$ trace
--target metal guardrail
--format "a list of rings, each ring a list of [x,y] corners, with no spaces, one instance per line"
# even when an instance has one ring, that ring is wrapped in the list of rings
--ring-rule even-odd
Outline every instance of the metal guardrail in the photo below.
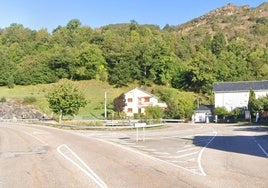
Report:
[[[186,121],[183,119],[162,119],[162,122],[169,123],[182,123]]]

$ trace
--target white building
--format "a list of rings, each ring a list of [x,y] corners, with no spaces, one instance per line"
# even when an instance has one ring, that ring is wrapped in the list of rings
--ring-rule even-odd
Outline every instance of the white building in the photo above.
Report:
[[[155,96],[147,92],[137,88],[136,88],[132,90],[126,93],[125,92],[126,105],[124,108],[124,113],[125,111],[126,115],[131,117],[132,116],[137,113],[145,113],[145,108],[149,106],[158,106],[162,108],[167,108],[167,107],[166,103],[158,103],[158,98]]]
[[[214,94],[215,100],[215,107],[224,107],[229,111],[231,111],[236,108],[247,108],[249,99],[249,91],[252,90],[254,91],[256,98],[257,98],[268,95],[268,81],[248,81],[244,82],[227,82],[215,83],[213,87]]]
[[[201,123],[205,123],[205,122],[207,123],[211,121],[212,121],[212,111],[214,107],[213,105],[200,105],[194,112],[193,116],[192,117],[192,122]]]

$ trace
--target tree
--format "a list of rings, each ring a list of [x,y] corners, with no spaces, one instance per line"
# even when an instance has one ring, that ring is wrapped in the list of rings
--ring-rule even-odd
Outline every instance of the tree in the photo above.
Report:
[[[62,116],[67,115],[73,116],[77,114],[78,114],[79,109],[86,106],[87,102],[85,98],[82,93],[77,89],[79,88],[74,87],[70,81],[66,80],[61,80],[58,84],[53,87],[47,94],[46,96],[49,104],[50,109],[55,113],[59,115],[59,121],[61,121],[62,117]]]
[[[58,80],[51,69],[47,66],[45,64],[42,60],[44,58],[40,55],[36,56],[26,56],[20,61],[22,61],[18,67],[17,65],[17,71],[16,71],[14,76],[15,84],[22,85],[30,85],[41,84],[52,83]]]
[[[113,101],[114,107],[114,111],[118,112],[119,115],[124,109],[124,108],[126,105],[125,95],[123,94],[119,95],[121,96],[116,97]]]
[[[252,116],[255,116],[257,112],[261,111],[262,109],[263,111],[263,105],[261,101],[262,100],[257,100],[255,96],[255,92],[252,90],[250,90],[248,105],[248,109],[250,110]]]
[[[212,53],[216,55],[217,56],[219,56],[221,52],[226,46],[226,41],[224,35],[221,33],[217,33],[213,38],[211,43],[211,47]]]
[[[180,119],[186,118],[190,118],[193,113],[195,106],[195,97],[193,93],[189,92],[181,92],[173,88],[170,88],[158,87],[154,89],[153,93],[158,96],[159,96],[161,100],[166,102],[168,107],[165,111],[165,117],[168,118],[182,118]]]
[[[221,118],[225,119],[225,116],[228,115],[228,112],[226,108],[224,107],[216,107],[214,110],[214,114],[219,116],[219,118]]]
[[[0,82],[0,86],[4,86],[6,85],[10,87],[11,86],[14,84],[14,79],[13,77],[15,69],[15,64],[9,60],[8,56],[7,58],[7,53],[3,50],[4,51],[0,50]]]
[[[68,28],[66,29],[73,30],[74,30],[80,27],[81,25],[81,23],[79,19],[73,19],[69,21],[66,26]]]
[[[158,119],[162,118],[163,113],[163,109],[161,107],[155,106],[149,106],[145,108],[145,112],[146,118],[151,119]]]
[[[100,49],[95,45],[90,45],[84,44],[80,53],[76,59],[76,64],[75,62],[73,69],[75,69],[71,72],[74,72],[72,77],[75,79],[79,80],[83,79],[88,80],[93,79],[102,78],[103,81],[106,81],[105,75],[107,74],[106,66],[107,68],[106,62],[104,58]]]

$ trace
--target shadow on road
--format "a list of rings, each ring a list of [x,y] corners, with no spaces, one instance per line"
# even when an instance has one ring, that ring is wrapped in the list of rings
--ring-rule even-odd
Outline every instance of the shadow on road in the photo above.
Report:
[[[236,131],[244,131],[257,132],[261,132],[268,133],[268,127],[266,126],[258,126],[252,125],[248,126],[250,125],[242,126],[241,125],[237,128],[233,130]]]
[[[244,154],[267,158],[268,148],[268,135],[254,136],[241,136],[237,135],[239,136],[216,136],[213,141],[213,142],[209,143],[209,141],[214,137],[210,136],[195,136],[193,140],[193,144],[197,146],[210,148],[213,149],[229,152]]]

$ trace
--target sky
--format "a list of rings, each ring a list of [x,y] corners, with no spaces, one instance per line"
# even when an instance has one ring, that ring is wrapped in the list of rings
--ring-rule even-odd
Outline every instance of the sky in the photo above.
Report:
[[[46,29],[50,32],[59,26],[65,26],[72,19],[79,19],[82,25],[90,26],[92,28],[96,28],[110,24],[123,23],[130,23],[131,20],[135,20],[138,24],[151,24],[158,25],[161,29],[167,24],[175,26],[186,22],[203,15],[214,9],[219,8],[228,4],[231,3],[237,6],[248,5],[253,8],[258,6],[266,0],[0,0],[0,28],[4,29],[14,23],[22,24],[25,27],[33,30]]]

